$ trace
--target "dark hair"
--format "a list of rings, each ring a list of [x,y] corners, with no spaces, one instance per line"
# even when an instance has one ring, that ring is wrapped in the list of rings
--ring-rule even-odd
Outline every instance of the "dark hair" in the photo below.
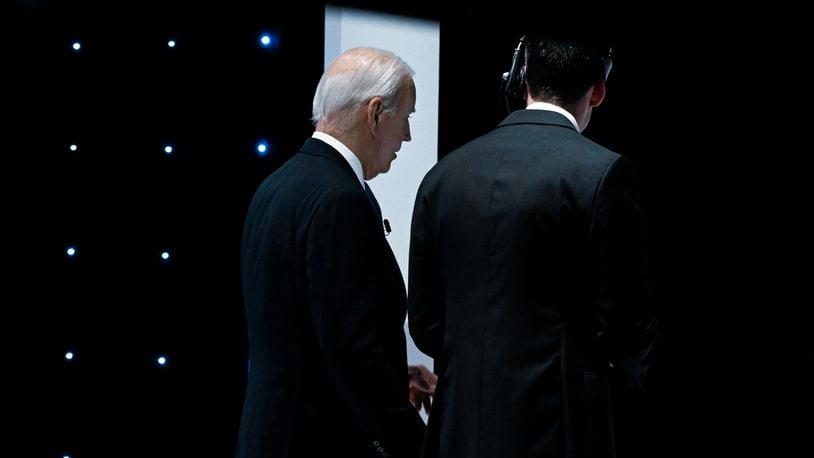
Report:
[[[570,39],[533,36],[528,36],[526,47],[526,70],[525,77],[533,99],[547,101],[560,105],[568,105],[579,99],[593,84],[605,78],[605,66],[602,60],[610,58],[610,45],[594,40]]]

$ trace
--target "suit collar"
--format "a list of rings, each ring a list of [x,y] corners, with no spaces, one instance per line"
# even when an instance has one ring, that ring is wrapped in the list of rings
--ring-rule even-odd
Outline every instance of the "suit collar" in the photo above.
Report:
[[[525,124],[553,125],[567,128],[576,131],[572,123],[565,117],[561,114],[552,111],[544,110],[524,110],[515,111],[508,115],[499,125],[499,127],[514,125]]]
[[[358,178],[357,176],[345,158],[335,149],[326,143],[312,137],[313,138],[308,138],[300,149],[300,153],[308,154],[325,158],[336,163],[353,179],[358,182]]]
[[[361,162],[354,152],[350,150],[347,146],[338,139],[326,133],[318,131],[315,131],[311,136],[328,144],[340,154],[351,167],[361,186],[364,188],[364,170]]]

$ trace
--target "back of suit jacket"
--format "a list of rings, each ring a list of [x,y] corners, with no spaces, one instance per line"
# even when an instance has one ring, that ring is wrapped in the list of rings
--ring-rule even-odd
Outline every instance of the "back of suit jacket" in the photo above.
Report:
[[[646,312],[647,287],[644,227],[635,174],[628,160],[584,138],[562,115],[549,111],[523,110],[512,113],[496,129],[449,154],[428,173],[418,191],[412,229],[409,299],[410,331],[419,348],[437,359],[440,382],[428,432],[427,456],[458,457],[514,457],[613,456],[608,412],[607,371],[609,360],[631,358],[642,345],[633,330]]]
[[[246,396],[238,442],[237,457],[386,456],[417,456],[425,426],[407,397],[407,365],[403,324],[406,312],[406,296],[400,271],[381,230],[381,224],[353,170],[335,149],[318,140],[309,139],[298,153],[264,181],[256,193],[247,216],[243,237],[241,267],[249,337],[250,361]]]

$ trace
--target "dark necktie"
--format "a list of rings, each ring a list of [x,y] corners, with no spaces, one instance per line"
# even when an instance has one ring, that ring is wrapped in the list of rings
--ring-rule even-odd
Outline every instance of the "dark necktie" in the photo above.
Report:
[[[377,200],[372,192],[372,190],[366,182],[364,184],[364,188],[368,198],[373,206],[377,216],[380,225],[382,221],[382,216],[381,209]]]

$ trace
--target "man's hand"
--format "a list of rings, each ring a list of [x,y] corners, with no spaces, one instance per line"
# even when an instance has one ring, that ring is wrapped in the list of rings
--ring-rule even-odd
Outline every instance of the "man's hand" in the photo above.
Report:
[[[431,411],[431,397],[434,396],[437,380],[437,376],[424,365],[412,365],[408,366],[408,372],[410,377],[409,382],[409,400],[419,412],[423,406],[428,416]]]

